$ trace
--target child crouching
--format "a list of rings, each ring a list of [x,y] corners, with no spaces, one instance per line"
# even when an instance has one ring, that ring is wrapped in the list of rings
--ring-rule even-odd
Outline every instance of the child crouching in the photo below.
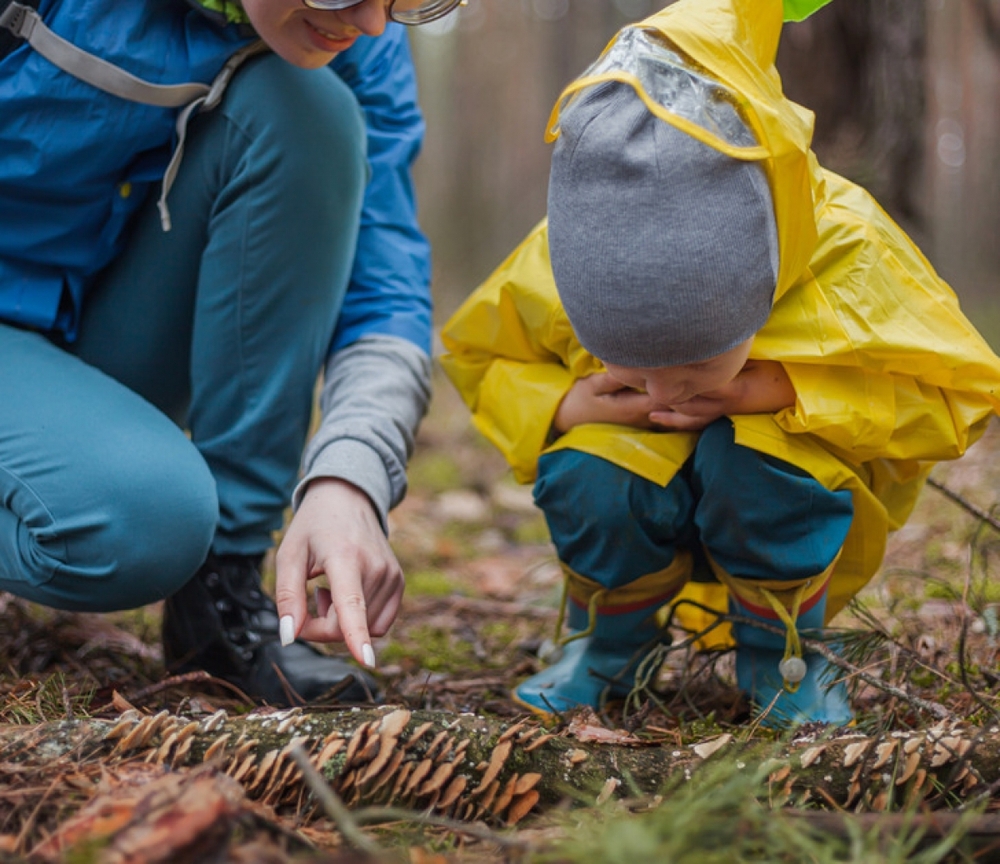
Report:
[[[1000,361],[960,312],[955,296],[905,235],[862,189],[819,167],[810,149],[812,115],[782,97],[773,63],[783,18],[780,0],[682,0],[618,36],[592,68],[568,88],[556,109],[547,219],[461,307],[444,328],[445,369],[471,408],[476,426],[504,453],[521,482],[532,482],[567,580],[569,636],[561,659],[521,684],[513,694],[520,703],[542,712],[596,704],[607,686],[627,693],[639,649],[657,636],[656,611],[683,590],[699,557],[728,590],[739,684],[770,725],[851,721],[846,686],[825,659],[802,648],[877,572],[888,532],[902,526],[934,461],[959,457],[1000,407]]]

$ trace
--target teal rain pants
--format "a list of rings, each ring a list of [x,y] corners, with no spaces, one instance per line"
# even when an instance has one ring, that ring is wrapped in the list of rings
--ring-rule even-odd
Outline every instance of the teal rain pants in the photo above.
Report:
[[[314,386],[332,335],[352,267],[367,171],[365,125],[355,97],[331,70],[300,70],[269,54],[241,68],[218,109],[193,119],[181,171],[168,199],[174,228],[164,234],[152,199],[131,227],[124,252],[96,281],[85,305],[78,342],[62,347],[41,334],[0,324],[0,589],[52,607],[95,612],[134,607],[171,595],[192,576],[210,549],[220,554],[258,554],[270,547],[293,488],[310,418]]]
[[[697,556],[705,549],[729,575],[746,579],[789,580],[809,578],[824,571],[839,554],[854,515],[849,491],[832,491],[794,466],[735,443],[732,422],[722,417],[701,432],[694,454],[665,488],[600,458],[572,450],[560,450],[541,456],[534,492],[536,503],[545,515],[559,559],[575,572],[608,588],[621,588],[645,575],[667,569],[679,549],[689,549]],[[569,605],[570,626],[579,629],[586,624],[585,610]]]

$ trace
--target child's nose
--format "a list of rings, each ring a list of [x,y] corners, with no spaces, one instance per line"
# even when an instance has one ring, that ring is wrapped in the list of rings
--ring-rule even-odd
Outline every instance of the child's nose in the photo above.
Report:
[[[668,407],[677,401],[684,394],[684,387],[683,382],[657,382],[646,381],[646,387],[647,393],[657,404],[664,407]]]

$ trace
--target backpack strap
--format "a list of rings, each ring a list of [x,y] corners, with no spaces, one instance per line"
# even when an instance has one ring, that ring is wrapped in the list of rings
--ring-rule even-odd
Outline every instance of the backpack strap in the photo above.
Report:
[[[0,61],[9,54],[19,45],[22,40],[9,29],[6,26],[0,27]],[[0,0],[0,16],[1,18],[13,0]],[[23,4],[31,8],[36,9],[42,0],[23,0]]]
[[[161,85],[147,82],[108,62],[79,48],[56,34],[45,25],[35,8],[23,2],[10,2],[0,15],[0,26],[17,40],[25,40],[40,54],[60,69],[101,90],[128,100],[163,107],[180,107],[208,94],[212,88],[202,83],[189,83],[173,85]]]

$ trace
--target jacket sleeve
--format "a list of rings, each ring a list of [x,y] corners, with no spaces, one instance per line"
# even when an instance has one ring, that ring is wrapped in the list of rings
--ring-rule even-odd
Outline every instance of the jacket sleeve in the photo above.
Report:
[[[934,461],[958,458],[977,439],[994,408],[982,394],[932,385],[913,376],[857,368],[785,363],[785,368],[797,393],[796,407],[780,413],[776,419],[781,427],[791,434],[809,433],[824,441],[850,462],[857,464],[875,459]]]
[[[430,253],[428,242],[418,226],[411,169],[423,142],[424,123],[417,99],[416,75],[404,26],[392,23],[378,38],[362,37],[349,50],[335,58],[330,67],[350,86],[365,114],[368,131],[368,155],[371,174],[364,201],[355,263],[331,349],[336,351],[368,335],[403,337],[429,354],[431,343]]]
[[[548,262],[544,230],[536,230],[456,311],[441,331],[446,352],[439,362],[471,410],[474,426],[504,454],[518,482],[529,482],[535,477],[537,460],[547,443],[551,424],[559,404],[577,377],[597,371],[597,363],[580,348],[559,305]]]
[[[826,171],[826,196],[819,216],[819,243],[808,278],[779,301],[754,347],[783,362],[797,394],[797,406],[778,415],[777,421],[787,432],[813,434],[855,465],[875,459],[935,461],[960,457],[981,432],[985,421],[1000,405],[1000,361],[964,315],[955,296],[905,234],[862,188]]]

